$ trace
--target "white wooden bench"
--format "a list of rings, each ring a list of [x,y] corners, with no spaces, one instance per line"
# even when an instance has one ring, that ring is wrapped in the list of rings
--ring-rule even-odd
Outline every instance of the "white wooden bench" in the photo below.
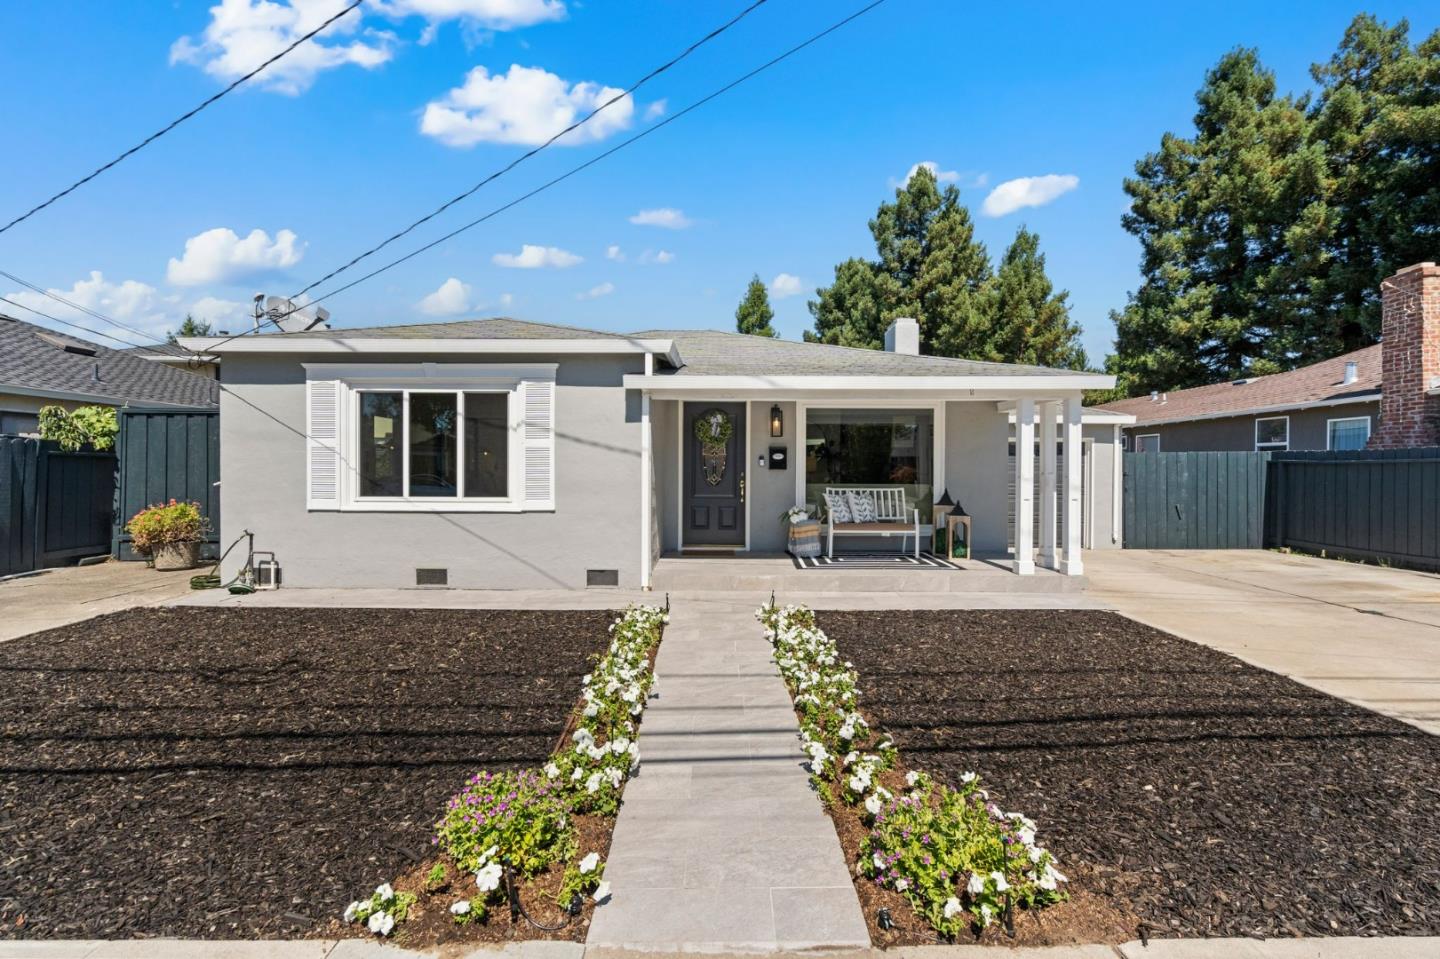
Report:
[[[835,523],[829,513],[829,502],[825,502],[827,526],[827,557],[833,558],[835,536],[857,535],[889,537],[897,534],[902,536],[901,552],[905,552],[905,537],[914,536],[913,556],[919,558],[921,538],[919,508],[907,508],[904,489],[900,487],[826,487],[825,494],[853,492],[872,494],[876,509],[876,521],[863,523],[849,522]]]

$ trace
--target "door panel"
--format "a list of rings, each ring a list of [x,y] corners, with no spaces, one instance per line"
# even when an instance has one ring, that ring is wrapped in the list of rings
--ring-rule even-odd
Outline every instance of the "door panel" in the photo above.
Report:
[[[687,546],[702,545],[744,546],[745,540],[745,507],[744,503],[746,407],[745,403],[685,402],[684,407],[684,451],[683,492],[687,524],[683,532],[683,544]],[[708,421],[717,412],[729,420],[730,434],[722,446],[702,444],[696,434],[696,423]]]

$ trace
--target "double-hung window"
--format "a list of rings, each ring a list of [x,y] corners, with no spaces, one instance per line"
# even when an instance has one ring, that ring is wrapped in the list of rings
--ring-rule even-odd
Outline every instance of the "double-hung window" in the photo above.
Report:
[[[1260,451],[1281,451],[1288,450],[1289,440],[1289,416],[1259,418],[1255,419],[1255,450]]]
[[[554,508],[554,365],[515,367],[428,363],[355,365],[307,364],[309,508],[363,511],[499,511],[550,510]]]
[[[1327,420],[1327,449],[1335,451],[1363,450],[1367,445],[1371,429],[1371,420],[1369,416],[1362,416]]]

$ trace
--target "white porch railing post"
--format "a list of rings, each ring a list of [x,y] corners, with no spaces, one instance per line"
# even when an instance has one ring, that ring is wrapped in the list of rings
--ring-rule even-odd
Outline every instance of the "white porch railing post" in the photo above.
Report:
[[[1083,514],[1081,469],[1083,457],[1082,446],[1082,397],[1075,395],[1064,400],[1063,411],[1064,484],[1063,537],[1063,555],[1058,570],[1067,575],[1083,575],[1083,563],[1081,555]]]
[[[1034,433],[1035,404],[1032,399],[1021,399],[1017,401],[1015,434],[1016,450],[1016,466],[1014,533],[1015,551],[1014,572],[1023,575],[1034,574],[1033,550],[1034,546],[1033,524],[1034,500]]]
[[[1039,565],[1047,568],[1056,569],[1057,499],[1057,448],[1056,444],[1057,418],[1060,412],[1058,403],[1047,401],[1038,403],[1040,459]]]

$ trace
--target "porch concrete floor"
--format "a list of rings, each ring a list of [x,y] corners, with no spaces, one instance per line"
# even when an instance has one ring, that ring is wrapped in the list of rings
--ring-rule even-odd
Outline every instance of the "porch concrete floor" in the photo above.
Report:
[[[709,951],[868,947],[868,933],[835,830],[807,782],[793,708],[754,613],[755,605],[693,600],[674,606],[656,664],[659,694],[646,710],[639,738],[641,773],[627,784],[606,868],[613,900],[597,910],[586,942],[590,946]]]
[[[1012,573],[1010,557],[987,557],[953,561],[961,568],[867,569],[799,569],[787,554],[664,555],[657,562],[653,574],[653,588],[657,591],[719,590],[724,591],[779,591],[813,593],[848,593],[856,591],[879,593],[967,593],[1044,594],[1078,593],[1087,587],[1084,576],[1068,577],[1038,566],[1032,576]]]

